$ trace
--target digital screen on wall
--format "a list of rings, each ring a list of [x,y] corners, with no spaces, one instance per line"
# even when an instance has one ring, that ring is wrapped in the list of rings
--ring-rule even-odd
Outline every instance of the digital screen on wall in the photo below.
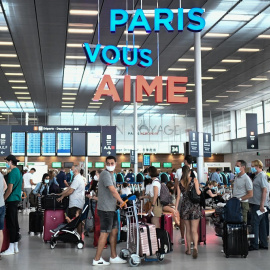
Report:
[[[64,162],[64,168],[73,168],[71,167],[75,164],[72,162]]]
[[[27,133],[27,156],[40,156],[41,152],[41,134],[39,133]]]
[[[143,165],[146,166],[150,166],[150,155],[144,155],[143,158]]]
[[[58,133],[57,136],[57,155],[60,156],[70,156],[71,154],[71,133]]]
[[[160,168],[161,167],[161,163],[159,162],[152,162],[152,164],[151,165],[157,168]]]
[[[103,162],[95,162],[95,168],[104,168],[105,167],[105,163]]]
[[[84,133],[73,133],[72,136],[72,155],[75,156],[86,156],[86,134]]]
[[[92,168],[93,167],[93,163],[92,162],[88,162],[88,168]]]
[[[101,154],[101,138],[100,133],[88,133],[87,136],[87,156],[100,156]]]
[[[197,163],[193,163],[192,166],[193,168],[197,168]]]
[[[23,156],[25,155],[25,133],[23,132],[12,132],[12,138],[11,153],[12,155]]]
[[[170,162],[167,162],[163,163],[163,168],[172,168],[172,163]]]
[[[129,162],[122,162],[121,164],[121,168],[130,168],[131,167],[131,163]]]
[[[62,167],[62,163],[60,162],[52,162],[52,168],[61,168]]]
[[[46,133],[42,133],[42,148],[41,146],[42,151],[42,155],[45,156],[55,156],[56,148],[56,134],[54,133],[48,133],[44,132]]]

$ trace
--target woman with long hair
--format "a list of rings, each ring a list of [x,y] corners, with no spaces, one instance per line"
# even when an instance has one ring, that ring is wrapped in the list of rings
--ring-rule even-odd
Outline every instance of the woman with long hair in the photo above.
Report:
[[[191,240],[194,244],[193,254],[193,258],[196,259],[198,255],[198,227],[200,219],[202,216],[200,207],[200,203],[193,203],[189,198],[188,194],[191,189],[195,186],[196,193],[200,196],[201,192],[199,188],[199,183],[197,179],[191,177],[191,171],[189,166],[185,165],[182,169],[182,177],[179,185],[178,192],[181,192],[183,195],[183,201],[181,205],[180,212],[180,216],[184,221],[186,229],[186,236],[187,248],[185,252],[187,255],[191,255]]]

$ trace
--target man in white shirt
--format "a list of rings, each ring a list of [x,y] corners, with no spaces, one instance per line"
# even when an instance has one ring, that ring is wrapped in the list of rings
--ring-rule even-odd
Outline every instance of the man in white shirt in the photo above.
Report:
[[[23,178],[22,189],[25,193],[25,197],[23,201],[23,214],[29,214],[30,210],[29,194],[31,193],[32,189],[32,185],[36,185],[33,181],[33,175],[36,171],[36,169],[35,168],[31,168],[31,170],[23,175]]]
[[[63,198],[69,196],[69,207],[67,212],[67,216],[71,219],[75,217],[78,210],[81,212],[84,206],[85,202],[85,184],[83,178],[80,174],[80,168],[81,167],[77,166],[73,169],[74,176],[73,180],[70,186],[60,194],[60,198],[56,199],[61,202]],[[77,228],[79,234],[81,235],[82,233],[82,223],[80,223],[80,224]]]

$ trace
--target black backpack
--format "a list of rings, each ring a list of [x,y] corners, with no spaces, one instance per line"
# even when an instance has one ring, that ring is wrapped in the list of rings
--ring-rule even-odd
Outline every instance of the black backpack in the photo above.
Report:
[[[124,181],[124,177],[122,173],[118,173],[116,176],[116,182],[121,183],[125,182]]]
[[[243,217],[242,212],[241,203],[239,199],[235,197],[234,197],[229,200],[228,201],[224,208],[224,220],[228,223],[242,223],[243,221]]]

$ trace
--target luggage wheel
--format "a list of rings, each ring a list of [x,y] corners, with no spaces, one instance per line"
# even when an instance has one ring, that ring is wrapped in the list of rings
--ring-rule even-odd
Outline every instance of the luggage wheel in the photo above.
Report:
[[[139,266],[141,262],[141,258],[136,254],[132,254],[130,258],[129,257],[129,262],[130,266],[135,267]]]
[[[85,242],[81,241],[77,244],[77,248],[79,249],[82,249],[84,247],[84,243]]]

